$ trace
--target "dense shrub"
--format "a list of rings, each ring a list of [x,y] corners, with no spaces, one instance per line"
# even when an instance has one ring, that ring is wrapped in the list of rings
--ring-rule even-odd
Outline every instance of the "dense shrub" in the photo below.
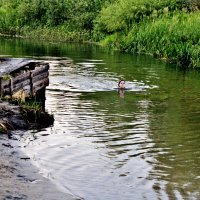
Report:
[[[120,0],[113,3],[102,9],[99,15],[96,19],[96,27],[95,27],[98,32],[102,32],[111,33],[119,31],[126,31],[132,28],[133,25],[140,22],[144,20],[153,20],[158,17],[164,15],[171,15],[178,10],[189,12],[197,9],[191,1],[187,0],[131,0],[123,1],[125,0]]]
[[[178,12],[172,16],[163,16],[152,21],[148,23],[144,22],[139,24],[135,24],[127,35],[122,34],[116,33],[112,36],[109,36],[102,42],[110,47],[115,47],[124,51],[135,53],[149,53],[155,56],[160,58],[169,60],[178,64],[182,66],[189,67],[200,67],[200,12],[194,12],[189,14],[183,13]],[[119,36],[116,38],[116,34]]]
[[[41,38],[42,39],[72,41],[74,40],[79,41],[89,40],[98,41],[107,46],[129,52],[150,53],[158,57],[168,59],[166,60],[174,61],[181,65],[188,66],[199,67],[199,31],[200,26],[199,21],[199,14],[200,4],[199,0],[108,0],[16,0],[0,0],[0,33],[12,35],[20,34],[24,36]]]
[[[0,0],[0,9],[1,17],[0,21],[4,21],[3,19],[8,20],[7,26],[12,25],[10,20],[11,18],[14,23],[18,22],[17,23],[22,26],[30,26],[34,28],[38,27],[48,27],[57,26],[63,24],[68,24],[68,27],[72,27],[72,28],[80,30],[80,29],[91,30],[93,29],[93,20],[96,16],[99,11],[105,0],[62,0],[35,0],[31,1],[25,0]],[[14,19],[12,13],[14,13],[15,17]]]

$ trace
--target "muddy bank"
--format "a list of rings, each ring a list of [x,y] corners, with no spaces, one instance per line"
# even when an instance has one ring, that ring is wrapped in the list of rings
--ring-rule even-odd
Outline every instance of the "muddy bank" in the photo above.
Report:
[[[28,129],[30,125],[29,124],[27,120],[26,120],[22,114],[22,111],[20,107],[1,100],[0,101],[0,133],[6,133],[12,130],[23,130]]]
[[[42,126],[47,126],[47,124],[43,123],[45,121],[42,116],[35,121],[32,121],[25,117],[24,112],[25,112],[20,106],[11,104],[7,102],[0,100],[0,153],[1,151],[0,160],[0,199],[5,200],[36,200],[34,199],[43,200],[61,200],[71,200],[78,199],[70,195],[62,192],[57,189],[56,186],[51,183],[51,181],[45,178],[40,174],[38,169],[32,165],[30,159],[21,152],[18,144],[18,140],[25,134],[25,130],[34,128],[38,128]]]
[[[12,135],[12,131],[17,130],[24,130],[37,128],[51,126],[49,125],[53,125],[54,120],[53,115],[49,115],[48,113],[44,112],[41,111],[37,112],[34,110],[23,108],[21,106],[17,105],[4,101],[0,100],[0,134],[7,134],[10,136]]]
[[[5,135],[0,135],[0,150],[1,154],[0,159],[0,175],[1,173],[0,180],[1,184],[0,185],[0,199],[5,200],[48,200],[73,200],[78,199],[69,194],[63,193],[57,189],[55,185],[52,184],[49,180],[45,178],[40,175],[38,169],[32,165],[28,157],[22,154],[19,149],[16,145],[13,140],[8,139]]]

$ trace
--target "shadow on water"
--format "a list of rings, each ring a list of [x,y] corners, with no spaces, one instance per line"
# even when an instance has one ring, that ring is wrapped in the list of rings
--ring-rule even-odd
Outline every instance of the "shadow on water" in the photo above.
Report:
[[[87,200],[94,199],[120,200],[145,199],[199,199],[200,175],[199,169],[200,155],[199,119],[200,109],[200,83],[198,71],[183,71],[166,65],[159,61],[146,56],[129,55],[115,52],[106,52],[103,48],[87,44],[53,44],[16,40],[1,40],[1,54],[9,54],[17,56],[48,56],[69,57],[74,60],[74,64],[69,66],[59,65],[52,65],[50,69],[50,85],[47,91],[47,110],[53,113],[55,118],[54,126],[37,132],[29,132],[21,140],[25,147],[25,152],[34,159],[34,163],[40,168],[44,175],[52,180],[62,191],[69,191],[82,197]],[[123,94],[114,89],[120,78],[124,78],[131,89]]]

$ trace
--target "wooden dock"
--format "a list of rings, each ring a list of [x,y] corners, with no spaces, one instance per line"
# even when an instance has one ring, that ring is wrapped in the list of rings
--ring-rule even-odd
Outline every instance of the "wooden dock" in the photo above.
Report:
[[[9,58],[3,59],[5,58],[0,58],[0,92],[1,98],[4,97],[8,97],[25,101],[26,98],[32,98],[34,97],[45,98],[45,94],[44,93],[46,88],[49,84],[49,71],[48,73],[49,68],[49,64],[44,62],[45,61],[17,58]]]

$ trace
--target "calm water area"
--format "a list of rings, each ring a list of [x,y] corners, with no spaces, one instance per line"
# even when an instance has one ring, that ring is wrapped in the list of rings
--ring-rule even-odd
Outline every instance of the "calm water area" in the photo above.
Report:
[[[45,129],[26,132],[19,142],[24,152],[28,155],[44,176],[49,178],[61,191],[72,194],[85,200],[109,200],[176,199],[200,199],[200,71],[187,71],[181,70],[176,67],[144,55],[131,55],[123,53],[109,51],[101,47],[89,44],[76,44],[54,43],[15,39],[0,38],[0,55],[11,55],[15,57],[39,56],[68,57],[73,60],[74,64],[69,66],[59,65],[50,65],[50,83],[46,91],[46,110],[54,115],[55,121],[53,126]],[[122,78],[126,80],[126,86],[130,89],[120,94],[116,89],[118,80]]]

